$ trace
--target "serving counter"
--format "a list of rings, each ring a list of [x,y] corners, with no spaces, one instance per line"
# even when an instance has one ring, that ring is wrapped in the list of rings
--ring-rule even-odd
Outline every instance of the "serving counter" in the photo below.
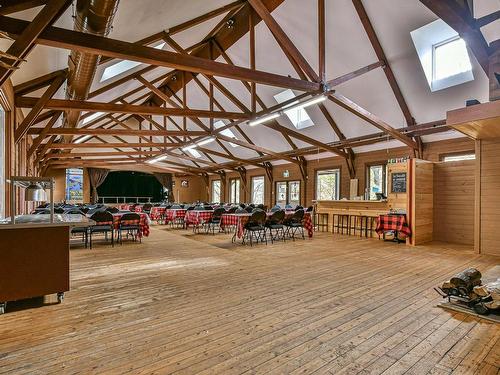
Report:
[[[54,222],[50,223],[50,215],[22,215],[16,217],[16,224],[11,224],[10,219],[0,220],[0,314],[4,313],[7,301],[11,301],[42,296],[50,294],[57,293],[59,302],[63,300],[64,292],[69,291],[69,248],[70,232],[72,227],[86,227],[92,225],[93,221],[81,215],[54,215]]]

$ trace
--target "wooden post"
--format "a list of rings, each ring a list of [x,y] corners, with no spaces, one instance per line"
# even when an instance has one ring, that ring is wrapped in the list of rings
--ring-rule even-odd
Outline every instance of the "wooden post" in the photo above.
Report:
[[[474,249],[476,253],[481,254],[481,140],[475,140],[475,153],[476,157],[475,174],[475,195],[474,224]]]

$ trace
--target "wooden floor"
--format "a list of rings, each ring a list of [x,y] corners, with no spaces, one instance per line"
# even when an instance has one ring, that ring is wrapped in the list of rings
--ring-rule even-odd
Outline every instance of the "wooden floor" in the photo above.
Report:
[[[0,373],[29,374],[92,374],[96,373],[171,374],[300,374],[426,374],[498,374],[500,365],[500,326],[458,313],[451,313],[436,307],[440,298],[431,288],[454,273],[468,266],[475,266],[484,272],[500,262],[498,258],[479,256],[465,250],[443,245],[413,248],[381,241],[317,234],[314,238],[281,244],[246,247],[229,245],[229,236],[192,235],[190,231],[176,231],[157,226],[142,244],[125,244],[121,246],[98,246],[92,250],[77,249],[71,251],[72,287],[62,305],[51,304],[36,308],[16,303],[0,319]]]

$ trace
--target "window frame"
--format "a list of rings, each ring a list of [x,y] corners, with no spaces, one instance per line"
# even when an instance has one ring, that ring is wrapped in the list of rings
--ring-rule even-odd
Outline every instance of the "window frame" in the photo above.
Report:
[[[444,153],[439,155],[439,160],[442,162],[459,162],[473,160],[477,160],[476,154],[475,150],[469,150],[465,151],[460,151],[456,152]],[[448,157],[471,155],[471,154],[475,156],[475,159],[466,159],[460,160],[446,161],[445,158]]]
[[[459,40],[464,40],[459,36],[461,35],[457,35],[432,45],[432,82],[433,84],[441,82],[452,79],[453,77],[457,77],[472,71],[473,67],[472,68],[472,63],[466,47],[466,53],[469,60],[469,64],[471,65],[471,69],[466,71],[455,74],[445,77],[438,79],[436,76],[436,67],[437,59],[436,50],[441,47]]]
[[[314,172],[314,194],[315,200],[319,200],[318,197],[318,175],[322,172],[336,170],[338,170],[338,176],[336,190],[337,190],[337,194],[336,199],[330,201],[339,200],[341,199],[341,187],[342,171],[342,167],[340,166],[331,166],[333,167],[315,169]]]
[[[265,190],[266,192],[265,183],[265,176],[263,175],[255,175],[257,176],[252,176],[250,181],[251,185],[250,194],[250,203],[257,204],[265,204]],[[262,203],[257,203],[253,201],[254,195],[254,180],[256,180],[257,179],[262,179],[263,184],[262,195]]]
[[[229,181],[229,203],[238,204],[242,202],[239,202],[239,201],[241,197],[241,179],[239,178],[230,178]],[[233,190],[232,185],[233,181],[239,181],[239,183],[234,185],[237,185],[238,187],[237,191],[234,192],[237,193],[237,197],[238,199],[233,202],[232,196]]]
[[[215,179],[211,181],[211,188],[210,192],[211,196],[211,202],[214,203],[220,203],[222,200],[222,180],[220,179]],[[219,200],[217,201],[214,200],[214,184],[218,182],[219,184]]]
[[[290,204],[290,183],[299,182],[299,205],[303,204],[302,203],[302,202],[303,180],[292,179],[288,179],[290,180],[283,180],[275,181],[274,184],[275,193],[274,196],[274,205],[278,205],[278,188],[277,188],[279,183],[286,183],[286,201],[285,206]]]
[[[383,180],[382,193],[387,196],[388,186],[388,181],[387,177],[388,173],[388,164],[386,160],[382,161],[381,161],[366,163],[365,166],[365,189],[368,189],[369,194],[371,189],[370,182],[370,168],[373,167],[379,166],[383,166]],[[377,200],[375,199],[370,199],[370,194],[369,196],[369,200]]]

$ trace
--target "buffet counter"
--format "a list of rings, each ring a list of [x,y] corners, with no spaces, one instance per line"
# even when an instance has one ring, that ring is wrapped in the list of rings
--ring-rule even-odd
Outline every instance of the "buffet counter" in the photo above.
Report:
[[[26,215],[16,216],[16,224],[11,224],[10,218],[0,220],[0,314],[5,312],[7,302],[12,301],[48,295],[56,293],[60,303],[63,299],[64,293],[70,289],[69,266],[69,244],[71,227],[86,227],[94,224],[95,222],[81,215],[61,215],[55,214],[53,223],[50,222],[50,215]]]

